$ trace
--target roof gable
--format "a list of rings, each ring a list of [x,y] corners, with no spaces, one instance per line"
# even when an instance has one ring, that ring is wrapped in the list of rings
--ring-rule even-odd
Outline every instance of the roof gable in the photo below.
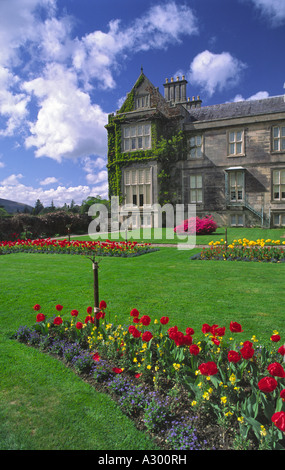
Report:
[[[158,100],[164,100],[163,96],[159,92],[157,87],[155,87],[145,75],[141,68],[141,73],[133,87],[131,91],[127,95],[127,97],[123,104],[117,113],[123,113],[135,111],[137,109],[136,102],[136,98],[142,98],[149,97],[143,103],[145,108],[151,108],[156,107]]]

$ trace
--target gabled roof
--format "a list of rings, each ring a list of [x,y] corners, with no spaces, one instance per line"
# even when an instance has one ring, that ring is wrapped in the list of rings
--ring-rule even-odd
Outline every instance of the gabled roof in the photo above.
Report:
[[[242,117],[285,112],[285,95],[278,96],[257,100],[234,102],[216,105],[206,106],[199,108],[189,110],[190,121],[208,121],[236,117]]]

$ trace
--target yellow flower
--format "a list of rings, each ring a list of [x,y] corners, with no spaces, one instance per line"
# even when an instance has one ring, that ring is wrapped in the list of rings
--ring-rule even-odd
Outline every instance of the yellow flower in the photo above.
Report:
[[[222,404],[226,404],[227,400],[227,398],[228,397],[225,396],[221,397],[221,402]]]
[[[236,376],[232,373],[230,377],[229,378],[230,382],[233,384],[234,384],[236,380]]]
[[[203,397],[204,399],[209,400],[210,398],[210,394],[208,392],[204,392]]]
[[[268,434],[267,433],[265,428],[262,424],[260,427],[260,435],[264,437]]]
[[[151,369],[151,365],[149,365],[148,364],[147,369]]]
[[[137,359],[136,356],[133,360],[133,362],[137,362]]]
[[[178,364],[174,363],[173,366],[175,370],[179,370],[181,366],[182,365]]]
[[[197,400],[196,402],[195,400],[191,402],[191,406],[195,406],[197,404]]]
[[[242,425],[244,422],[244,418],[242,417],[238,417],[237,419]]]
[[[159,323],[157,319],[155,319],[154,322],[154,324],[158,324]]]

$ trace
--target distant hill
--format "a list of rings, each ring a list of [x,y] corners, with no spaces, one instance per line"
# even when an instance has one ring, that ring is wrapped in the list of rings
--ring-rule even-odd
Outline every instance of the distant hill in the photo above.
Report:
[[[5,210],[9,213],[14,213],[21,212],[21,213],[27,210],[30,212],[32,211],[33,207],[29,205],[22,203],[17,202],[5,199],[0,198],[0,207],[4,207]]]

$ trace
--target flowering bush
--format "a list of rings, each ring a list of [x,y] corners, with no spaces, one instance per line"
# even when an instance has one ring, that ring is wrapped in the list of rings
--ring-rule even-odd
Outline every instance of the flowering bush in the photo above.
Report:
[[[207,216],[203,218],[193,217],[187,220],[184,220],[183,223],[174,228],[174,232],[180,234],[187,233],[201,235],[210,234],[216,231],[217,227],[218,227],[216,223],[211,216]]]
[[[200,431],[191,425],[194,416],[204,416],[226,429],[232,429],[245,446],[249,441],[254,449],[285,449],[285,372],[284,368],[285,354],[285,345],[280,345],[281,335],[273,330],[267,345],[260,345],[255,336],[245,341],[240,341],[238,336],[245,332],[237,321],[230,321],[228,327],[204,323],[198,333],[190,326],[181,332],[176,325],[169,326],[169,317],[164,316],[153,321],[149,315],[140,315],[138,309],[131,309],[128,325],[107,322],[105,314],[100,319],[99,327],[95,325],[89,306],[80,321],[78,311],[74,309],[66,316],[60,303],[55,306],[55,313],[49,319],[42,311],[38,303],[34,307],[37,316],[33,328],[21,327],[15,335],[18,340],[35,345],[40,343],[40,338],[45,338],[45,348],[51,352],[56,353],[72,366],[77,373],[91,374],[97,383],[106,383],[126,413],[133,416],[143,413],[142,417],[145,427],[153,432],[165,434],[164,441],[176,449],[185,448],[177,442],[178,436],[184,436],[190,448],[200,448],[202,442],[196,441]],[[174,434],[173,425],[179,417],[180,428]],[[107,309],[106,301],[100,301],[101,308]],[[185,407],[189,415],[185,416]],[[236,443],[233,437],[232,446]]]
[[[285,240],[281,244],[280,240],[263,239],[259,239],[255,241],[244,238],[242,239],[235,240],[231,243],[227,244],[224,239],[215,242],[211,241],[209,244],[209,248],[204,248],[200,255],[200,259],[207,260],[223,260],[236,261],[234,260],[258,261],[285,262],[285,251],[282,245],[285,245]]]
[[[7,254],[21,252],[44,253],[63,253],[84,255],[113,256],[118,256],[122,257],[139,255],[154,250],[150,243],[144,243],[142,244],[135,241],[121,242],[107,240],[105,241],[88,241],[74,240],[68,241],[67,239],[61,240],[53,239],[47,238],[49,239],[39,239],[33,240],[29,239],[25,240],[19,239],[15,241],[0,241],[0,254]]]

